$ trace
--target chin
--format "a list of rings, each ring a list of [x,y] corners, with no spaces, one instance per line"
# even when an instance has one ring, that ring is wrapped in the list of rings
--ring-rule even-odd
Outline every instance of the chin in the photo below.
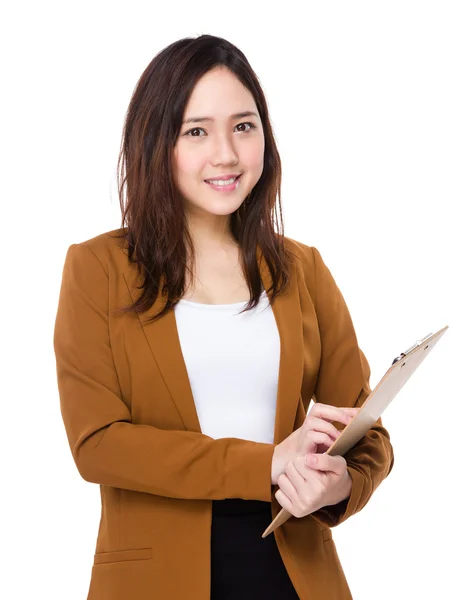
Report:
[[[187,204],[190,210],[195,213],[202,212],[215,215],[229,215],[238,210],[245,200],[246,196],[238,198],[228,197],[224,196],[213,199],[209,197],[203,198],[198,201],[192,201],[188,200]],[[217,192],[218,196],[222,192]]]
[[[220,215],[224,216],[226,215],[230,215],[236,211],[242,205],[243,201],[238,202],[223,202],[218,205],[215,203],[205,203],[199,206],[195,205],[195,208],[198,208],[207,213],[219,216]]]

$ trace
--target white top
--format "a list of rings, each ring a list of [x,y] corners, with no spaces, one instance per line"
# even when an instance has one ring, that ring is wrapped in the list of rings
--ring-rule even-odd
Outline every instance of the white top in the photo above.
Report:
[[[253,309],[242,314],[238,314],[248,301],[230,304],[204,304],[181,299],[174,308],[180,342],[202,433],[214,438],[234,437],[258,442],[273,443],[280,354],[280,337],[267,294],[263,291],[258,305]]]

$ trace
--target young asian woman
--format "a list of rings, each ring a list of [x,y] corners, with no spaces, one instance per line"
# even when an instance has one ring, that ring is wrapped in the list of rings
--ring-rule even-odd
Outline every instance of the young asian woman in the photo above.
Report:
[[[369,365],[358,344],[349,310],[333,277],[316,248],[285,236],[279,227],[281,166],[264,95],[257,77],[243,53],[224,38],[204,35],[175,41],[154,57],[139,79],[126,114],[118,171],[122,227],[70,245],[66,254],[54,334],[61,411],[72,454],[81,477],[100,486],[102,511],[87,600],[209,599],[344,600],[352,597],[332,537],[332,529],[362,509],[394,466],[390,438],[380,419],[344,459],[323,454],[369,395]],[[293,516],[266,539],[260,536],[283,506]]]

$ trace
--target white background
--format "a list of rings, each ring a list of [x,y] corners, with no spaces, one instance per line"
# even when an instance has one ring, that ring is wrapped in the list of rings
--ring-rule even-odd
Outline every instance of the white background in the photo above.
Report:
[[[179,38],[207,33],[227,38],[245,53],[265,89],[283,163],[283,203],[286,235],[319,248],[348,302],[360,343],[372,367],[372,385],[376,384],[394,357],[424,335],[448,324],[450,329],[384,415],[384,425],[389,429],[396,457],[394,469],[362,511],[334,530],[334,539],[355,600],[476,598],[473,580],[475,521],[473,437],[475,412],[474,369],[475,293],[476,25],[474,2],[451,1],[293,2],[286,8],[272,3],[164,3],[136,2],[26,2],[13,4],[2,16],[2,205],[3,219],[2,288],[2,539],[3,553],[0,596],[9,600],[31,598],[86,600],[100,514],[99,487],[82,480],[72,460],[60,414],[52,339],[62,269],[67,246],[121,226],[115,175],[122,123],[135,83],[151,59],[164,47]]]

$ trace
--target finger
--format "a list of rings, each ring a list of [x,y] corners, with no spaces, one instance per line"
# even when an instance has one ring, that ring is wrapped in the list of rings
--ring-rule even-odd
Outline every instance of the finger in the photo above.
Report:
[[[309,412],[310,415],[332,422],[335,421],[347,425],[358,412],[360,408],[337,407],[316,402]]]
[[[324,403],[314,403],[313,407],[310,409],[315,408],[319,413],[319,409],[335,409],[339,411],[342,411],[351,415],[355,415],[360,409],[360,407],[356,407],[338,406],[333,405]]]
[[[297,457],[292,461],[288,462],[285,467],[285,473],[289,480],[293,485],[296,490],[297,490],[306,484],[306,480],[304,470],[297,465],[304,465],[304,454],[302,457]]]
[[[292,503],[290,500],[284,493],[281,489],[278,489],[275,494],[275,497],[280,506],[286,510],[290,513],[293,514],[294,510]]]
[[[354,416],[360,411],[361,407],[339,407],[347,413],[353,416]]]
[[[293,483],[290,479],[288,475],[283,473],[278,476],[277,482],[279,487],[286,495],[292,502],[297,496],[297,492],[296,488]]]
[[[306,455],[302,454],[297,456],[292,462],[294,467],[297,472],[307,484],[315,484],[317,480],[322,482],[325,476],[325,475],[317,470],[306,465]],[[295,486],[298,490],[303,488],[303,484],[299,485],[299,484]]]
[[[341,432],[333,425],[328,421],[319,417],[311,415],[311,416],[306,417],[303,427],[305,431],[316,431],[320,432],[325,433],[335,440],[340,436]]]
[[[319,453],[325,452],[328,449],[335,443],[335,439],[324,433],[313,431],[311,430],[306,433],[306,441],[303,448],[301,450],[302,452]],[[314,451],[313,449],[317,444],[317,450]]]
[[[339,420],[331,417],[340,415],[344,417],[349,417],[353,418],[359,411],[361,407],[347,407],[335,406],[322,403],[315,403],[311,408],[309,413],[324,418],[334,420]]]
[[[305,464],[310,467],[319,471],[330,472],[340,475],[346,469],[347,463],[343,457],[339,456],[332,456],[325,454],[306,454]]]

